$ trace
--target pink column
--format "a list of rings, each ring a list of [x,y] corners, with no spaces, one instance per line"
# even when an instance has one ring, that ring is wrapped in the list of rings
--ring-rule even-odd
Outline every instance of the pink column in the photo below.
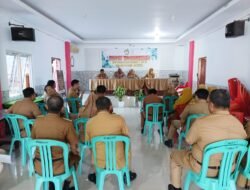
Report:
[[[194,41],[190,41],[189,46],[189,64],[188,79],[188,83],[190,88],[192,88],[193,78],[193,73],[194,57],[195,43]]]
[[[66,41],[65,44],[65,54],[66,70],[66,85],[67,89],[69,89],[71,85],[71,59],[70,46],[70,42]]]

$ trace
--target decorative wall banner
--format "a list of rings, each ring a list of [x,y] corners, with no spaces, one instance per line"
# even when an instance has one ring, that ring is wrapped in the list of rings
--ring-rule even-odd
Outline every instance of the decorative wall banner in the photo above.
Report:
[[[103,49],[101,54],[102,58],[102,67],[105,68],[127,67],[139,67],[156,66],[158,57],[158,49],[156,48],[131,48],[127,49],[123,48],[116,48],[114,49]]]

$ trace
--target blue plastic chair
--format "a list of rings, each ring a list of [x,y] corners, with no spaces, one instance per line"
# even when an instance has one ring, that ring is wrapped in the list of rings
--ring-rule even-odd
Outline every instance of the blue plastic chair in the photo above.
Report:
[[[73,176],[74,186],[75,184],[75,189],[78,190],[78,182],[75,169],[74,166],[70,167],[69,164],[69,146],[65,143],[59,141],[51,140],[40,139],[38,140],[29,140],[28,144],[28,148],[30,157],[33,157],[33,151],[31,151],[35,149],[40,152],[41,168],[42,174],[38,174],[38,173],[35,174],[36,178],[36,183],[35,190],[40,190],[41,185],[43,184],[43,188],[44,190],[48,190],[48,184],[49,182],[53,182],[55,186],[55,190],[62,190],[64,181],[70,177],[71,176]],[[65,168],[64,169],[64,173],[59,175],[54,175],[53,167],[53,163],[52,150],[53,147],[58,147],[62,149],[63,153],[63,159]],[[34,164],[32,160],[31,161],[34,169]]]
[[[67,107],[64,107],[64,111],[65,117],[66,119],[70,119],[70,115]]]
[[[80,136],[80,132],[83,132],[84,138],[86,135],[86,125],[88,121],[88,118],[79,118],[75,120],[74,121],[74,127],[78,136]],[[80,150],[80,154],[81,160],[79,161],[78,172],[79,176],[82,172],[82,165],[85,155],[85,150],[87,149],[91,149],[91,143],[88,141],[84,141],[86,142],[80,142],[79,144]],[[83,130],[80,130],[80,127],[83,127]]]
[[[246,158],[246,161],[247,159],[245,167],[241,166],[240,165],[239,173],[245,177],[246,179],[250,180],[250,146],[248,146],[248,151],[246,155],[245,154]]]
[[[183,139],[185,139],[188,133],[192,123],[192,120],[208,115],[206,114],[193,114],[189,116],[188,117],[186,123],[186,127],[185,131],[181,131],[178,138],[178,149],[180,150],[181,148]]]
[[[48,112],[47,111],[46,104],[44,103],[37,103],[38,106],[40,111],[41,111],[42,115],[47,115]]]
[[[21,150],[22,166],[25,166],[26,164],[27,154],[26,143],[27,145],[27,140],[30,138],[31,134],[30,128],[28,124],[29,120],[24,116],[16,114],[6,114],[5,116],[5,120],[6,119],[11,131],[12,137],[9,154],[11,155],[13,151],[15,142],[17,141],[20,142],[21,146]],[[26,131],[26,137],[22,137],[19,125],[19,122],[23,122],[25,133]]]
[[[184,190],[188,190],[192,181],[196,184],[196,185],[205,190],[236,190],[236,181],[238,174],[238,170],[242,159],[247,150],[247,146],[248,142],[244,140],[240,139],[234,139],[232,140],[226,140],[213,143],[206,146],[203,153],[203,157],[201,169],[201,173],[195,173],[192,171],[188,171],[185,181],[184,186]],[[217,177],[207,177],[207,173],[211,156],[216,154],[221,154],[222,157]],[[233,165],[235,165],[234,171],[233,169]]]
[[[141,97],[141,100],[138,100],[142,103],[141,104],[140,112],[141,112],[145,111],[143,109],[143,103],[146,96]]]
[[[79,111],[78,110],[81,106],[82,108],[82,100],[79,98],[66,98],[66,100],[68,104],[70,112],[70,113],[74,114],[78,114]]]
[[[148,126],[148,143],[149,145],[152,139],[153,133],[153,128],[156,124],[158,126],[160,133],[160,141],[162,144],[163,140],[163,128],[162,128],[164,121],[164,115],[165,105],[160,103],[153,103],[151,104],[147,104],[146,107],[146,117],[144,127],[144,135],[146,135],[146,130]],[[150,122],[149,117],[149,112],[150,108],[152,111],[152,119]],[[162,113],[160,113],[160,110],[162,110]]]
[[[103,190],[105,176],[111,174],[118,176],[119,190],[124,190],[124,182],[123,177],[125,173],[126,177],[127,185],[129,188],[130,184],[129,163],[129,154],[130,140],[128,137],[122,136],[101,136],[97,137],[94,137],[91,141],[91,142],[93,149],[94,162],[96,170],[97,180],[97,186],[98,190]],[[119,142],[123,142],[124,144],[125,150],[124,148],[125,154],[125,165],[122,169],[117,169],[116,152],[116,143],[118,143]],[[106,165],[105,163],[105,168],[102,168],[98,167],[97,162],[97,153],[98,155],[96,148],[97,144],[101,144],[100,143],[104,144],[106,153],[105,155]]]
[[[165,96],[164,98],[163,96],[163,101],[165,105],[165,113],[164,113],[166,120],[166,127],[168,127],[168,115],[174,111],[174,105],[175,101],[179,98],[176,96]]]

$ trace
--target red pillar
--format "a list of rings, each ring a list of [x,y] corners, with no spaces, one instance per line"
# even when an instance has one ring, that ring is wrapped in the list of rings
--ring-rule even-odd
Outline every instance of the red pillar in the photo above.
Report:
[[[66,70],[66,85],[67,89],[69,89],[71,85],[71,59],[70,46],[70,42],[66,41],[65,44],[65,54]]]
[[[193,73],[194,57],[195,43],[194,41],[190,41],[189,44],[189,64],[188,79],[188,83],[190,88],[192,88],[193,78]]]

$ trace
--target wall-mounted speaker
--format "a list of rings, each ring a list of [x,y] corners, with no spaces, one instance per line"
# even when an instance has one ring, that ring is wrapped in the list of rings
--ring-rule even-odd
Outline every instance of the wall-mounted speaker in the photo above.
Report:
[[[226,29],[225,36],[227,38],[231,38],[235,37],[242,36],[244,35],[245,27],[245,21],[243,20],[238,20],[240,21],[235,21],[226,25]]]
[[[12,40],[15,41],[35,41],[35,32],[33,28],[16,27],[11,27],[11,32]]]

